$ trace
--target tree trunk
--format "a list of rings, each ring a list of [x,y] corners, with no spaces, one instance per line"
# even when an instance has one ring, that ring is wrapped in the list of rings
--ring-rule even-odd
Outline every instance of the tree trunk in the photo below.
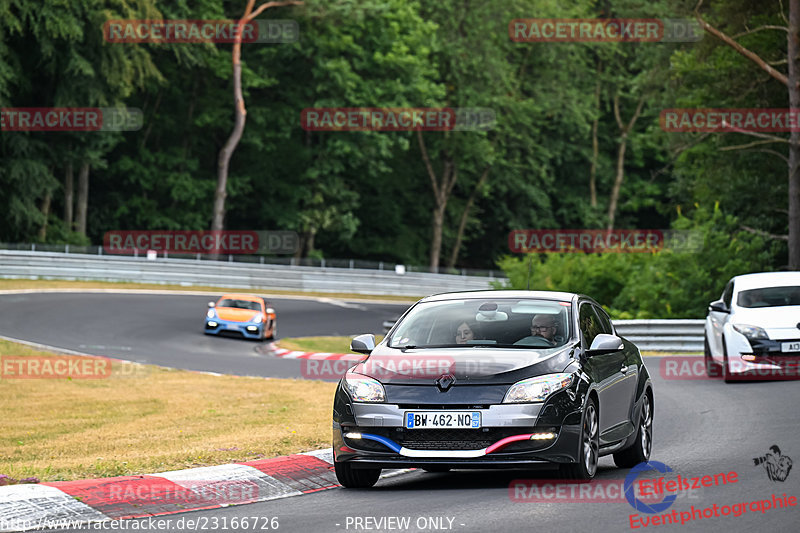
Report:
[[[592,156],[590,170],[590,203],[591,207],[597,207],[596,177],[597,165],[599,153],[598,129],[600,110],[600,104],[601,84],[600,79],[601,65],[598,60],[597,73],[597,80],[595,90],[595,105],[597,113],[592,124]]]
[[[628,137],[640,115],[644,101],[644,96],[640,97],[635,111],[630,121],[626,125],[622,121],[619,106],[619,93],[614,98],[614,113],[620,132],[615,181],[610,197],[608,212],[608,223],[607,227],[608,231],[613,230],[619,195],[624,178],[624,163]]]
[[[788,175],[789,173],[789,206],[788,229],[789,269],[794,270],[800,270],[800,133],[794,127],[790,134]],[[794,111],[800,108],[800,89],[798,85],[800,70],[800,59],[798,59],[800,31],[800,0],[789,0],[788,64],[788,75],[787,83],[789,95],[790,108]]]
[[[234,127],[228,139],[218,155],[218,162],[217,175],[218,183],[215,191],[211,229],[217,231],[224,229],[225,207],[227,182],[228,178],[230,160],[242,136],[246,120],[246,109],[243,97],[241,75],[241,38],[243,25],[251,21],[267,8],[290,5],[303,5],[302,1],[291,0],[264,3],[254,10],[255,0],[248,0],[244,13],[240,21],[240,29],[237,33],[237,38],[233,45],[232,56],[234,104],[235,118]]]
[[[78,180],[76,219],[77,226],[76,231],[81,235],[86,236],[89,186],[89,178],[90,166],[88,162],[84,161],[79,169]]]
[[[441,251],[442,237],[445,209],[446,211],[446,201],[442,203],[437,203],[432,214],[432,230],[431,239],[430,262],[430,272],[438,272],[439,264],[439,258]]]
[[[41,210],[44,219],[41,227],[38,234],[38,238],[40,242],[45,242],[46,236],[48,221],[50,211],[51,199],[52,196],[51,191],[47,191],[42,201]]]
[[[449,155],[443,149],[442,153],[443,168],[440,180],[436,175],[429,158],[421,130],[416,130],[422,158],[431,183],[434,200],[434,207],[432,215],[432,227],[430,257],[430,272],[438,272],[440,261],[444,216],[449,198],[453,188],[458,178],[457,166]]]
[[[68,231],[73,231],[73,215],[74,193],[74,183],[73,166],[71,161],[69,161],[66,166],[64,182],[64,203],[63,220]]]
[[[468,199],[461,216],[458,229],[455,243],[449,260],[446,266],[451,269],[455,266],[462,242],[466,224],[468,219],[469,213],[480,189],[487,179],[490,168],[488,166],[482,174],[479,180]]]
[[[623,133],[619,142],[616,166],[616,172],[615,179],[610,197],[608,211],[608,221],[607,230],[613,230],[619,194],[624,178],[624,164],[627,142],[627,133]]]

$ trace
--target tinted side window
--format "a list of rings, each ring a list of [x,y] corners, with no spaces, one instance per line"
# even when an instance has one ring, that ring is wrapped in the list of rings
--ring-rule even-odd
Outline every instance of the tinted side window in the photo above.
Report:
[[[600,333],[608,334],[613,335],[614,333],[612,325],[610,319],[603,309],[595,306],[595,311],[598,317],[599,321]]]
[[[732,301],[733,285],[733,281],[731,280],[727,284],[723,293],[722,299],[725,304],[730,309]]]
[[[602,333],[597,316],[593,309],[592,305],[588,303],[585,303],[580,306],[579,316],[580,328],[587,348],[590,346],[596,336],[600,333]]]

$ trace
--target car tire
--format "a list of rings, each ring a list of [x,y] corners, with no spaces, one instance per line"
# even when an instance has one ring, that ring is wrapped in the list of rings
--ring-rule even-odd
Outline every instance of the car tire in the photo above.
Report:
[[[648,393],[646,392],[643,397],[643,403],[641,408],[635,441],[631,446],[612,455],[616,465],[621,468],[631,468],[642,462],[648,462],[652,448],[653,411],[652,404]]]
[[[710,348],[707,337],[704,334],[704,354],[706,373],[709,378],[717,378],[721,376],[721,365],[715,362],[710,352]]]
[[[722,376],[725,383],[731,383],[735,379],[733,374],[730,371],[727,349],[725,341],[723,335],[723,353]]]
[[[334,468],[337,479],[342,486],[346,488],[369,488],[375,485],[381,474],[381,469],[354,469],[351,464],[344,462],[340,462],[334,461]]]
[[[273,323],[272,329],[270,335],[264,338],[267,340],[271,340],[269,341],[275,340],[277,329],[277,322]]]
[[[576,463],[562,464],[560,468],[561,474],[564,479],[589,481],[595,476],[599,459],[599,419],[597,407],[595,401],[590,398],[587,403],[582,415],[580,438],[580,460]]]

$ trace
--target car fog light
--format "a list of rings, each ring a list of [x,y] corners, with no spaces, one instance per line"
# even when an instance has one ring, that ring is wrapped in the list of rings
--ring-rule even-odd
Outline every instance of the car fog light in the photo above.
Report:
[[[208,327],[217,327],[218,323],[214,321],[210,321],[207,323]]]
[[[745,354],[741,355],[741,358],[746,361],[755,361],[756,357],[755,355],[749,354]]]
[[[553,433],[536,433],[531,435],[530,440],[547,440],[555,438],[556,435]]]
[[[248,326],[246,327],[247,331],[253,331],[251,332],[257,331],[258,328],[255,326]]]
[[[361,433],[355,432],[349,432],[345,434],[344,433],[344,437],[350,439],[361,439],[362,437]]]

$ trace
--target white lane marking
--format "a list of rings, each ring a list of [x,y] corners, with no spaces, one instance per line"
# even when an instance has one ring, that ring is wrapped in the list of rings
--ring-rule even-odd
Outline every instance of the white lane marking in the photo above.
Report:
[[[38,343],[1,335],[0,334],[0,339],[25,345],[42,350],[52,351],[72,355],[77,355],[94,357],[98,357],[97,355],[80,352],[45,344]]]
[[[54,487],[36,484],[22,484],[0,487],[0,521],[0,531],[23,531],[41,527],[46,521],[65,521],[96,522],[110,520],[108,516],[103,514]]]
[[[367,307],[357,304],[352,303],[348,303],[344,301],[330,298],[323,298],[316,298],[321,303],[325,303],[336,306],[344,308],[355,309],[363,311],[368,311]]]

